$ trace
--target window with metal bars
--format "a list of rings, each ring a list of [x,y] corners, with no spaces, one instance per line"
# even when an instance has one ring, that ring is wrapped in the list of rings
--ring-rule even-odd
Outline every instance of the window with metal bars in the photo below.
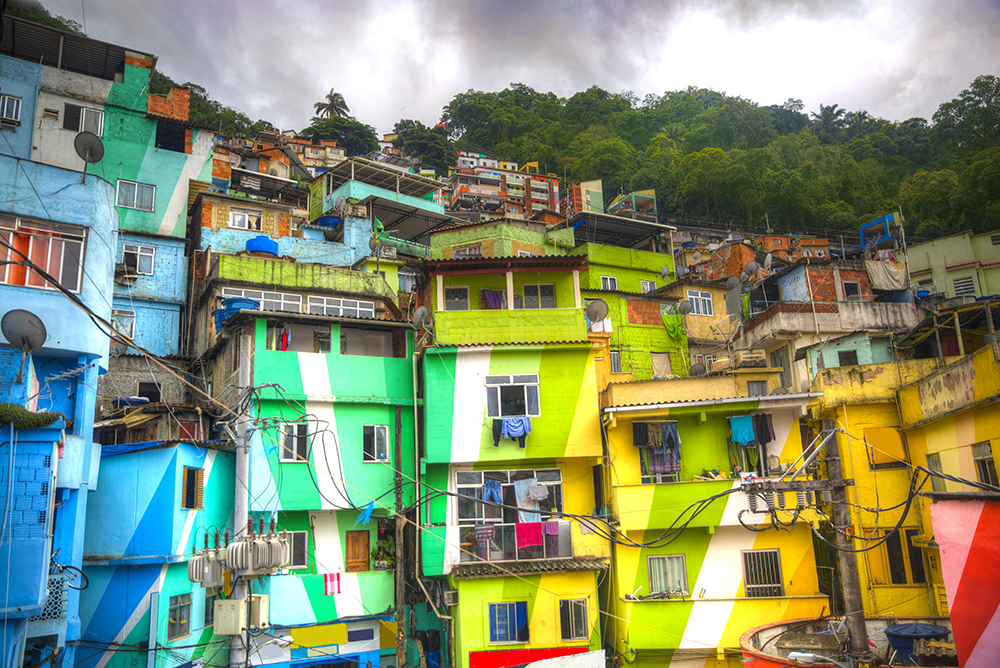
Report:
[[[199,468],[184,467],[182,479],[182,498],[181,509],[203,509],[203,470]]]
[[[779,597],[784,595],[780,558],[780,553],[778,549],[770,549],[766,550],[751,550],[742,552],[743,572],[746,597]]]

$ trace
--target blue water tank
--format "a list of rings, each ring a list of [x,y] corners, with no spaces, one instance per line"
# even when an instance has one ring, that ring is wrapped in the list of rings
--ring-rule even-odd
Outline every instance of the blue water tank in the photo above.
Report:
[[[911,665],[916,665],[916,658],[912,655],[913,643],[919,638],[942,640],[946,640],[950,632],[947,627],[932,625],[918,622],[898,625],[891,625],[886,628],[885,635],[891,646],[895,649],[900,660]]]
[[[260,235],[251,239],[246,242],[246,250],[256,252],[266,252],[278,256],[278,245],[277,241],[273,240],[267,235]]]
[[[341,225],[343,219],[338,215],[323,215],[314,220],[312,224],[319,226],[335,229]]]

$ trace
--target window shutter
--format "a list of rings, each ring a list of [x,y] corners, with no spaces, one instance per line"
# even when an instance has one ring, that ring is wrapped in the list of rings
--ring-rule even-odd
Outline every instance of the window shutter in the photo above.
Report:
[[[346,571],[349,572],[369,571],[369,531],[348,531],[346,534],[347,538],[346,555]]]
[[[491,418],[499,418],[499,388],[494,386],[495,387],[487,387],[487,415]]]
[[[194,476],[196,488],[195,491],[195,509],[203,509],[203,494],[204,482],[203,477],[204,473],[203,469],[195,469],[196,472]]]
[[[79,131],[80,127],[80,118],[82,109],[80,106],[71,104],[65,104],[64,123],[63,128],[68,130]]]
[[[529,416],[534,417],[540,416],[539,398],[538,385],[526,385],[527,412]]]

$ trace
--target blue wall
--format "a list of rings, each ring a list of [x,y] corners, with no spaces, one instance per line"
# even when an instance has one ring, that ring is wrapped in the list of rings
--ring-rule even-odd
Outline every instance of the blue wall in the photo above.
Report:
[[[293,257],[299,262],[343,266],[352,264],[358,260],[371,254],[369,243],[371,237],[372,223],[367,219],[348,217],[344,219],[344,231],[343,242],[338,242],[290,237],[282,237],[278,239],[279,255]],[[222,229],[216,232],[208,228],[203,228],[201,234],[201,249],[211,247],[214,252],[235,253],[246,250],[246,242],[260,233],[231,229]]]
[[[21,99],[20,126],[12,131],[3,130],[6,141],[0,144],[0,151],[25,159],[30,159],[37,97],[41,82],[42,65],[0,55],[0,90],[6,95],[12,95]]]

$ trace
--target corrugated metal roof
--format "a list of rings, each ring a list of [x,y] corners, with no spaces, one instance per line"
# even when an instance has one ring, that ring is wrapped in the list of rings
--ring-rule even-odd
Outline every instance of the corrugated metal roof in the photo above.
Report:
[[[509,341],[487,342],[468,343],[456,344],[441,343],[435,346],[428,346],[428,349],[441,348],[464,348],[483,347],[490,346],[494,347],[507,346],[526,346],[549,345],[581,345],[585,344],[589,345],[593,343],[591,340],[546,340],[542,341]]]
[[[695,406],[700,404],[711,405],[751,402],[758,402],[762,404],[805,401],[824,396],[822,393],[798,393],[792,394],[728,397],[704,397],[682,400],[676,400],[659,403],[628,404],[609,406],[604,409],[605,414],[622,411],[669,408],[674,407]]]
[[[586,255],[559,255],[557,256],[536,256],[514,257],[509,256],[491,257],[474,257],[445,260],[427,260],[425,264],[428,275],[433,275],[451,273],[468,273],[474,271],[495,270],[509,270],[528,271],[540,268],[558,268],[562,269],[585,268],[589,260]]]
[[[559,572],[569,572],[607,570],[608,565],[605,559],[588,557],[565,559],[553,559],[492,563],[485,562],[467,563],[455,567],[452,572],[453,576],[458,579],[465,579],[495,577],[504,577],[512,574],[516,575]]]

